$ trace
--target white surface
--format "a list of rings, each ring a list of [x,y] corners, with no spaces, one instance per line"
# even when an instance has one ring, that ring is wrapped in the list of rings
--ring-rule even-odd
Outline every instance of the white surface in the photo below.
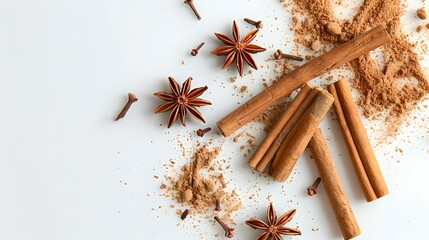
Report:
[[[269,50],[255,56],[258,65],[272,64],[265,62],[277,48],[292,50],[292,36],[289,32],[290,16],[276,0],[255,1],[235,0],[195,1],[204,20],[198,22],[183,1],[113,0],[38,0],[0,0],[0,197],[0,240],[115,239],[200,239],[191,225],[180,221],[173,209],[167,206],[175,203],[161,196],[160,184],[165,173],[163,164],[175,157],[180,165],[186,162],[177,146],[179,141],[189,146],[205,139],[196,138],[193,131],[206,125],[191,120],[186,129],[177,124],[170,130],[165,128],[167,116],[153,114],[154,108],[162,102],[152,95],[155,91],[168,90],[166,78],[172,76],[181,83],[189,76],[194,76],[193,87],[208,85],[210,90],[202,96],[214,103],[211,107],[200,108],[209,126],[214,127],[216,121],[262,89],[260,78],[274,78],[272,71],[263,68],[230,84],[229,77],[238,75],[235,69],[228,71],[220,70],[222,58],[210,56],[209,51],[220,45],[212,32],[230,33],[232,20],[237,19],[242,35],[252,28],[240,20],[244,17],[264,20],[264,26],[255,42]],[[358,239],[429,239],[427,228],[429,193],[427,186],[429,179],[427,108],[423,108],[408,118],[410,123],[391,144],[381,143],[374,148],[391,193],[386,197],[370,204],[366,203],[349,160],[336,122],[330,117],[323,123],[325,136],[331,138],[329,145],[362,231]],[[299,162],[292,180],[285,184],[274,183],[268,178],[251,173],[239,149],[241,143],[233,143],[229,138],[223,147],[222,155],[231,165],[232,172],[226,172],[225,177],[231,181],[230,188],[236,188],[245,207],[232,217],[236,223],[236,239],[253,239],[259,234],[242,223],[250,217],[264,218],[269,195],[279,213],[296,207],[298,211],[289,227],[299,226],[304,235],[292,239],[342,239],[324,191],[312,198],[306,196],[305,189],[319,175],[307,151]],[[114,123],[114,118],[125,102],[128,91],[136,93],[140,99],[131,109],[125,119]],[[222,236],[221,228],[203,219],[199,231],[203,239],[215,239],[215,234]],[[407,29],[415,29],[418,23],[413,15],[421,3],[417,2],[407,9]],[[207,42],[198,57],[191,57],[189,51],[202,41]],[[239,94],[232,86],[249,85],[249,93]],[[250,130],[260,142],[264,135],[260,129],[254,127]],[[211,133],[215,141],[223,141],[222,137]],[[379,131],[370,133],[373,142]],[[366,127],[374,127],[375,123],[366,123]],[[249,196],[255,193],[256,198],[249,200]],[[401,155],[396,148],[404,149]]]

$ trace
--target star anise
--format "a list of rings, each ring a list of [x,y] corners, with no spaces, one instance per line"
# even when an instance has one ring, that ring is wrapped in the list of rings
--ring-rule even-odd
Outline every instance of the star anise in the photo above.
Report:
[[[212,51],[211,53],[220,56],[226,56],[222,69],[229,67],[236,60],[236,65],[241,77],[243,74],[244,66],[244,62],[246,62],[253,68],[257,70],[257,66],[251,55],[257,53],[265,51],[266,49],[256,45],[249,43],[254,40],[258,31],[257,29],[253,30],[246,34],[240,42],[240,36],[238,27],[235,21],[233,23],[232,32],[234,40],[225,35],[219,33],[215,33],[216,37],[226,45],[218,48]]]
[[[154,94],[156,96],[166,101],[166,102],[158,107],[155,111],[155,113],[159,113],[169,111],[171,111],[168,120],[168,128],[170,128],[173,123],[175,123],[179,116],[181,121],[184,126],[186,126],[186,116],[188,112],[195,118],[205,123],[205,121],[201,114],[195,107],[210,105],[212,104],[209,101],[199,98],[208,88],[207,86],[198,88],[191,90],[191,85],[192,77],[190,77],[183,83],[181,91],[179,85],[174,78],[170,77],[168,79],[170,88],[172,92],[170,93],[162,92],[158,92]]]
[[[285,213],[278,219],[271,202],[267,210],[267,214],[268,224],[262,221],[257,219],[251,219],[245,222],[246,224],[255,229],[264,230],[264,232],[255,240],[266,240],[271,239],[272,236],[274,240],[282,240],[281,234],[286,235],[301,235],[301,232],[297,229],[289,228],[284,225],[290,221],[293,217],[297,209],[293,209]]]

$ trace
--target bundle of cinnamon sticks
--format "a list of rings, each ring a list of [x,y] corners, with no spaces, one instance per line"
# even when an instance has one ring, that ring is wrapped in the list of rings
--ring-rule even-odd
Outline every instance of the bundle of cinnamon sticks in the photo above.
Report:
[[[287,180],[300,156],[308,145],[311,150],[320,174],[323,183],[338,223],[345,239],[350,239],[360,234],[360,230],[336,169],[333,160],[321,131],[318,126],[331,106],[333,104],[354,166],[367,200],[371,201],[387,194],[388,190],[362,123],[356,106],[353,101],[350,91],[345,81],[341,80],[329,86],[329,92],[322,89],[305,84],[309,80],[358,57],[390,41],[390,37],[383,26],[379,26],[356,38],[339,46],[298,68],[289,75],[284,77],[274,84],[228,115],[217,123],[224,136],[227,136],[255,117],[270,106],[289,94],[295,89],[302,85],[301,90],[269,132],[257,150],[249,161],[249,165],[262,173],[270,163],[272,164],[268,174],[278,181],[283,182]]]
[[[291,103],[271,130],[261,145],[250,160],[249,165],[262,172],[272,160],[271,168],[268,174],[278,181],[286,181],[298,159],[305,149],[317,128],[332,104],[334,100],[331,94],[324,90],[319,88],[314,88],[305,84],[295,99]]]
[[[341,80],[328,86],[330,94],[322,89],[305,84],[295,98],[289,105],[272,128],[255,153],[249,161],[250,166],[261,172],[271,163],[271,168],[268,173],[276,180],[283,182],[287,180],[300,156],[308,145],[312,152],[329,200],[337,221],[345,239],[350,239],[358,236],[361,232],[330,153],[322,133],[318,126],[333,103],[354,166],[367,200],[371,201],[387,194],[388,190],[362,123],[356,106],[353,101],[350,90],[345,80]]]
[[[362,35],[334,48],[330,51],[309,61],[254,97],[245,104],[229,114],[217,123],[224,136],[228,136],[240,127],[251,120],[272,105],[288,95],[295,89],[305,84],[300,92],[272,129],[249,162],[250,166],[262,172],[272,160],[271,168],[269,174],[279,181],[286,181],[298,159],[332,103],[333,99],[336,98],[335,107],[350,154],[367,200],[371,201],[387,194],[388,191],[356,108],[350,95],[344,94],[349,90],[340,81],[334,85],[329,86],[330,94],[323,90],[306,85],[307,81],[360,56],[390,41],[390,38],[384,26],[378,26]]]

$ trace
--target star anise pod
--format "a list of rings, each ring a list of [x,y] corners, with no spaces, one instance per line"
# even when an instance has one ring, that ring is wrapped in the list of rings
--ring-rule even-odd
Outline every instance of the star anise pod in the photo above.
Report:
[[[155,113],[159,113],[169,111],[171,111],[168,120],[168,128],[170,128],[173,123],[175,123],[179,116],[181,121],[184,126],[186,126],[186,116],[188,112],[195,118],[205,123],[205,121],[201,113],[195,108],[201,106],[212,105],[209,101],[199,98],[208,88],[207,86],[198,88],[191,90],[191,85],[192,77],[190,77],[183,83],[181,91],[179,85],[174,78],[170,77],[168,79],[171,93],[162,92],[158,92],[154,94],[156,96],[166,101],[166,102],[158,107],[155,111]]]
[[[278,219],[271,202],[267,210],[267,223],[257,219],[251,219],[245,222],[246,224],[255,229],[264,230],[264,232],[255,240],[266,240],[271,239],[272,236],[274,240],[282,240],[281,234],[286,235],[301,235],[301,232],[297,229],[289,228],[284,225],[290,221],[293,217],[297,209],[293,209],[285,213]]]
[[[234,20],[232,29],[233,39],[232,39],[225,35],[219,33],[215,33],[216,37],[226,45],[218,48],[212,51],[211,53],[220,56],[226,56],[222,69],[229,67],[236,60],[236,65],[241,77],[243,74],[244,66],[244,62],[248,63],[251,67],[257,70],[257,66],[251,55],[257,53],[265,51],[266,49],[256,45],[250,44],[255,38],[258,31],[257,29],[251,31],[245,35],[241,41],[238,26]]]

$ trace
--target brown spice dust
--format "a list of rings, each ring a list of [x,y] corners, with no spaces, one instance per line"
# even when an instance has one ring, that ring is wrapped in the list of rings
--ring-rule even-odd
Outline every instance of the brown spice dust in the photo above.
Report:
[[[381,117],[383,112],[388,112],[386,119],[390,131],[397,131],[404,118],[429,92],[428,78],[419,62],[419,57],[413,50],[415,45],[409,42],[401,27],[400,18],[404,12],[404,4],[399,0],[365,0],[353,18],[341,22],[335,15],[331,0],[296,0],[292,10],[293,17],[297,23],[291,26],[296,35],[296,43],[312,48],[312,44],[317,41],[323,43],[326,50],[334,45],[340,44],[353,38],[378,25],[384,24],[391,38],[391,42],[382,47],[379,55],[372,53],[364,55],[353,61],[348,65],[355,71],[355,78],[350,80],[352,85],[359,93],[358,104],[366,117],[372,117],[377,118]],[[336,23],[341,29],[334,28]],[[302,23],[297,19],[305,19]]]
[[[226,192],[227,184],[224,178],[223,173],[215,171],[217,167],[215,160],[219,154],[220,148],[209,150],[208,145],[198,146],[198,147],[193,157],[189,163],[181,167],[179,175],[173,176],[168,176],[167,178],[171,184],[171,188],[165,184],[160,185],[162,189],[166,189],[176,201],[190,207],[190,213],[205,213],[210,210],[213,210],[216,200],[219,200],[225,203],[222,210],[224,211],[227,216],[241,207],[240,199],[235,191],[230,192]]]

